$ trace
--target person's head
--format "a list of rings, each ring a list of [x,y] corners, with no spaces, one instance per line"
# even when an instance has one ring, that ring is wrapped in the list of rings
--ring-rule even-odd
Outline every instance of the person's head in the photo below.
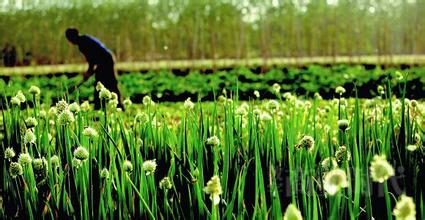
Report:
[[[67,40],[73,44],[76,44],[78,40],[79,36],[79,31],[75,28],[68,28],[65,32],[65,33]]]

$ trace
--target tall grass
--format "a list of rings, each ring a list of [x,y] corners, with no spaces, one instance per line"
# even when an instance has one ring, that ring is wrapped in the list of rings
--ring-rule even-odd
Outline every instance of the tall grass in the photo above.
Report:
[[[94,218],[193,219],[243,219],[250,218],[267,219],[280,219],[286,212],[289,204],[294,204],[305,219],[378,219],[393,219],[393,210],[400,195],[404,194],[414,198],[417,219],[425,218],[424,189],[420,182],[424,176],[424,103],[413,100],[398,99],[392,96],[390,84],[385,85],[386,93],[374,99],[363,100],[338,92],[333,100],[326,101],[317,96],[309,101],[290,93],[278,94],[276,100],[266,100],[254,99],[248,102],[238,101],[237,93],[219,95],[216,102],[155,103],[146,96],[142,105],[127,105],[125,110],[117,109],[112,100],[105,100],[100,111],[87,109],[79,102],[80,110],[76,111],[75,105],[66,107],[64,102],[54,105],[39,103],[37,96],[26,93],[26,102],[32,102],[34,108],[21,109],[20,104],[2,103],[2,120],[4,132],[2,144],[2,153],[10,146],[17,155],[2,160],[3,217],[35,219],[44,218],[65,218],[90,219]],[[390,164],[395,168],[395,174],[383,183],[375,182],[370,173],[370,166],[374,155],[385,155]],[[348,187],[342,187],[334,194],[326,189],[326,176],[337,167],[347,175]],[[22,164],[23,174],[12,177],[11,163],[18,161]],[[210,179],[216,175],[219,179],[220,191],[216,186],[208,189]],[[32,159],[31,163],[25,164],[17,158],[24,153],[28,153]],[[71,120],[60,113],[63,106],[75,117]],[[331,156],[338,164],[327,166],[322,161]],[[28,130],[34,133],[36,140],[26,144]],[[35,117],[38,123],[34,128],[30,128],[28,117]],[[151,160],[156,160],[156,170],[146,165]],[[97,131],[97,135],[88,135],[87,126]],[[340,126],[338,120],[347,119],[348,127]],[[79,146],[83,147],[88,153],[77,154]],[[212,200],[214,193],[220,197],[217,205]],[[407,150],[407,145],[414,145],[418,148],[413,151]],[[395,89],[404,89],[402,81]]]

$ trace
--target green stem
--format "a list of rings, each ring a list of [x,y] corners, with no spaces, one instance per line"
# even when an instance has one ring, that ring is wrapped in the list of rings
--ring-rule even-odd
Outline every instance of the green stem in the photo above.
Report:
[[[151,219],[155,219],[155,217],[151,211],[145,200],[143,198],[139,191],[138,192],[137,188],[131,180],[128,175],[127,173],[126,176],[128,180],[137,194],[141,200],[144,206],[148,212],[149,216],[150,214]]]
[[[390,220],[392,219],[391,205],[390,196],[388,189],[387,181],[386,180],[383,184],[385,198],[387,214],[387,219]]]

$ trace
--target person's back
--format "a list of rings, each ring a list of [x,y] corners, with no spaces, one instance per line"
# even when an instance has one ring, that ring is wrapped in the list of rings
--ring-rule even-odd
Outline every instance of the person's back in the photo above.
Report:
[[[111,52],[105,46],[105,45],[96,38],[89,35],[81,35],[79,41],[78,45],[79,49],[86,57],[88,62],[93,62],[91,63],[98,64],[113,63],[113,57]]]

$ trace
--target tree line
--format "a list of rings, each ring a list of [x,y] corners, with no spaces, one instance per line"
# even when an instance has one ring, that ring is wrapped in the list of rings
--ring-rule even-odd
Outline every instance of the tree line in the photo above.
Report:
[[[153,0],[143,1],[129,0],[125,1],[111,0],[83,1],[85,0],[61,1],[57,0],[39,1],[22,0],[19,5],[13,4],[3,4],[0,13],[0,45],[12,45],[16,48],[18,59],[22,60],[27,52],[32,54],[33,63],[48,64],[81,62],[82,58],[76,49],[68,44],[64,36],[64,30],[69,26],[77,27],[81,32],[95,36],[104,42],[115,54],[117,59],[122,61],[237,58],[236,59],[259,57],[265,58],[280,57],[334,56],[417,54],[425,54],[425,20],[421,17],[425,12],[425,0],[395,0],[391,1],[377,0],[219,0]]]

